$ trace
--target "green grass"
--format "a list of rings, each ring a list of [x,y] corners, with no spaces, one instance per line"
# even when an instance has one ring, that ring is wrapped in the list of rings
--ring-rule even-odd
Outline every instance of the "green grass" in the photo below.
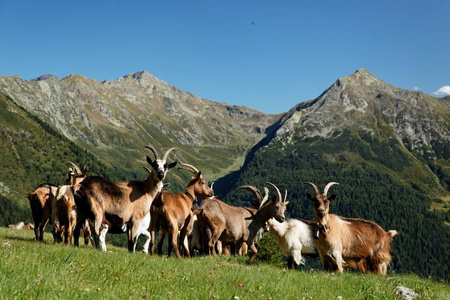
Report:
[[[143,298],[158,299],[237,299],[308,299],[353,299],[395,299],[394,289],[399,285],[414,289],[424,299],[450,299],[450,289],[447,284],[420,278],[414,275],[391,274],[386,277],[353,273],[335,274],[317,270],[292,271],[259,262],[250,265],[245,257],[201,257],[178,259],[147,255],[142,253],[129,254],[125,249],[109,245],[109,253],[102,253],[89,246],[78,248],[56,245],[49,242],[39,243],[33,242],[33,231],[17,231],[0,227],[0,299],[27,299],[36,298],[47,299],[51,298],[64,299],[82,298],[109,299]],[[50,242],[52,236],[48,233],[45,238]]]

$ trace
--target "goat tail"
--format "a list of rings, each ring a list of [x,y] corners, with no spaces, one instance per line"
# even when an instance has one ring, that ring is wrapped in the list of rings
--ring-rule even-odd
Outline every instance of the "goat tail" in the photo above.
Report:
[[[388,233],[388,236],[389,234],[391,238],[395,236],[396,235],[401,235],[399,234],[401,233],[396,230],[390,230],[386,233]]]

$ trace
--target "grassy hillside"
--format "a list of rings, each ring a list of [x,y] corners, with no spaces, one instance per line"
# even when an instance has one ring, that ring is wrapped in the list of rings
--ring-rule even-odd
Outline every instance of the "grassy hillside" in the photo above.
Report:
[[[231,257],[197,257],[190,259],[180,259],[151,256],[142,253],[130,254],[123,248],[110,247],[109,253],[102,253],[89,246],[78,248],[33,242],[33,231],[18,231],[10,229],[0,228],[0,298],[40,298],[77,299],[81,298],[100,299],[122,299],[126,298],[175,299],[396,299],[394,289],[399,285],[415,290],[424,299],[449,299],[450,289],[447,284],[419,278],[414,275],[390,274],[386,277],[353,273],[335,274],[317,270],[292,271],[259,262],[248,264],[247,258]],[[47,235],[46,240],[52,239]]]

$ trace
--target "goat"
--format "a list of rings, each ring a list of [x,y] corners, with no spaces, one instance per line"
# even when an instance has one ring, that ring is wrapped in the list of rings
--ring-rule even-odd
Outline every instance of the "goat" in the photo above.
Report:
[[[315,221],[311,221],[295,219],[287,219],[281,223],[271,217],[267,222],[270,231],[276,238],[279,246],[282,252],[287,258],[288,267],[289,269],[296,268],[301,264],[306,263],[302,255],[303,254],[317,256],[317,249],[316,249],[314,236],[317,226]],[[263,199],[261,192],[255,186],[242,186],[236,189],[248,189],[259,203],[264,202],[268,197],[268,189],[264,186],[265,195]],[[286,201],[287,192],[285,192],[284,201]]]
[[[127,225],[125,224],[120,225],[116,225],[111,228],[110,229],[107,223],[103,223],[100,232],[99,237],[100,247],[103,252],[107,252],[106,243],[106,233],[118,234],[122,234],[127,232]],[[141,222],[137,232],[136,239],[138,239],[140,235],[144,235],[146,237],[146,241],[144,243],[142,250],[143,253],[148,253],[148,250],[151,239],[151,236],[148,230],[150,225],[150,213],[146,214]],[[159,192],[164,188],[170,185],[170,183],[164,183]]]
[[[267,183],[276,189],[277,195],[270,200],[263,202],[257,210],[253,209],[231,206],[217,199],[205,199],[197,211],[199,224],[202,229],[202,233],[206,241],[205,248],[209,248],[209,253],[215,255],[215,246],[217,241],[228,242],[236,242],[238,250],[244,242],[254,252],[249,257],[250,261],[253,261],[258,252],[254,244],[257,233],[270,218],[274,218],[281,222],[285,220],[284,214],[288,203],[284,201],[278,188],[271,183]]]
[[[197,200],[197,196],[206,197],[213,197],[213,190],[207,184],[207,182],[199,170],[189,164],[181,163],[180,169],[184,169],[193,173],[194,177],[192,177],[185,190],[185,193],[174,194],[168,191],[162,191],[157,199],[154,201],[150,211],[151,215],[150,232],[151,236],[150,249],[150,253],[153,254],[154,248],[154,241],[155,231],[159,226],[160,232],[158,246],[158,254],[162,255],[162,246],[166,230],[169,234],[168,255],[169,257],[173,248],[177,257],[181,257],[180,251],[183,244],[187,256],[190,257],[189,247],[186,246],[185,239],[187,236],[187,228],[192,217],[191,209],[193,205]],[[180,247],[178,247],[178,236],[180,236]]]
[[[28,195],[30,206],[34,223],[34,230],[36,242],[37,241],[43,242],[44,232],[46,227],[49,223],[51,218],[52,204],[54,196],[57,192],[58,186],[47,183],[44,183],[35,188],[34,191],[30,192]]]
[[[316,185],[311,182],[303,182],[313,187],[316,195],[314,196],[308,192],[307,197],[313,204],[313,210],[318,222],[318,237],[316,244],[318,252],[325,269],[332,270],[336,269],[342,273],[344,267],[349,268],[353,268],[365,272],[371,271],[377,274],[386,275],[388,266],[391,261],[391,257],[390,253],[392,238],[399,233],[393,230],[386,232],[378,225],[374,222],[362,219],[352,218],[344,218],[333,214],[329,214],[329,205],[336,197],[336,193],[327,198],[327,192],[332,185],[339,184],[336,182],[330,182],[326,185],[321,195]]]
[[[31,192],[28,195],[31,210],[34,224],[34,228],[35,236],[36,241],[43,241],[44,233],[46,226],[51,223],[52,209],[52,204],[58,188],[58,186],[52,184],[46,183],[41,184]],[[71,185],[74,177],[78,173],[74,172],[78,169],[72,162],[68,162],[74,167],[69,169],[68,176],[65,183]]]
[[[76,225],[77,220],[76,205],[75,206],[74,192],[79,188],[79,184],[86,178],[88,169],[85,164],[82,171],[77,167],[74,163],[70,162],[73,166],[76,172],[69,178],[69,184],[58,187],[58,188],[52,203],[52,220],[54,228],[53,230],[55,243],[61,243],[64,234],[64,242],[67,246],[71,243],[72,235]]]
[[[21,230],[29,230],[34,229],[34,225],[30,223],[25,223],[22,221],[20,221],[20,222],[16,224],[12,224],[8,225],[8,228],[12,229]]]
[[[137,236],[141,222],[148,213],[152,204],[162,185],[168,170],[176,166],[177,162],[167,164],[167,159],[170,152],[177,148],[172,148],[168,149],[161,160],[153,146],[146,146],[153,154],[155,158],[154,160],[147,156],[147,162],[153,168],[151,170],[145,167],[149,174],[145,180],[131,180],[123,182],[115,183],[101,176],[92,176],[88,177],[80,184],[80,188],[76,194],[75,201],[82,220],[88,219],[92,229],[93,241],[94,247],[99,248],[99,236],[102,223],[106,223],[109,226],[127,224],[128,246],[128,252],[135,252]],[[79,229],[77,225],[75,235],[79,235]]]

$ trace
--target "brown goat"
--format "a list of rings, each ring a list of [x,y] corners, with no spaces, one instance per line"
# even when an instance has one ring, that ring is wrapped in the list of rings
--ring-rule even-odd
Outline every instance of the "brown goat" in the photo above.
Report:
[[[208,186],[207,182],[200,172],[192,165],[181,163],[181,168],[189,171],[194,174],[186,188],[185,193],[174,194],[168,191],[162,191],[158,198],[154,201],[150,210],[151,214],[150,232],[151,236],[150,249],[152,255],[154,250],[155,231],[159,226],[160,231],[158,247],[158,254],[162,255],[162,246],[166,230],[169,234],[168,255],[169,257],[173,248],[177,257],[180,257],[181,245],[184,245],[187,256],[190,257],[190,252],[184,243],[187,232],[187,228],[190,222],[192,216],[191,209],[193,204],[197,199],[197,195],[204,198],[213,196],[213,190]],[[180,247],[178,247],[178,236],[180,236]]]
[[[387,268],[391,261],[391,257],[390,253],[392,238],[398,233],[394,229],[386,232],[378,225],[374,222],[362,219],[352,218],[344,218],[333,214],[329,214],[329,205],[336,197],[336,193],[327,198],[327,192],[332,185],[337,184],[336,182],[331,182],[326,185],[322,195],[316,185],[310,182],[303,182],[314,188],[316,196],[307,192],[307,197],[312,201],[314,213],[318,222],[319,230],[319,235],[316,241],[316,246],[325,269],[332,270],[336,269],[342,273],[344,268],[353,268],[365,272],[371,271],[377,274],[387,275]]]
[[[258,252],[254,244],[254,241],[258,232],[270,218],[274,218],[281,222],[285,220],[284,214],[286,209],[286,205],[290,202],[285,202],[280,192],[276,186],[271,183],[267,183],[275,188],[277,195],[270,200],[266,201],[260,205],[259,209],[254,209],[238,207],[229,205],[217,199],[205,199],[197,211],[199,225],[202,230],[202,234],[204,238],[210,253],[215,255],[215,247],[218,240],[225,242],[236,242],[238,249],[241,249],[241,244],[246,243],[254,253],[250,257],[251,262],[255,258]]]
[[[46,183],[45,183],[38,186],[34,191],[29,193],[28,197],[34,223],[34,227],[35,237],[36,241],[43,241],[44,233],[46,227],[49,223],[51,218],[52,204],[54,196],[57,192],[58,186]]]
[[[87,178],[80,184],[80,188],[76,193],[75,200],[80,217],[79,221],[89,220],[92,229],[93,243],[96,248],[99,248],[99,235],[102,222],[106,222],[109,227],[116,225],[120,226],[123,224],[127,224],[128,246],[128,252],[135,252],[137,239],[137,235],[140,223],[149,212],[153,201],[163,184],[163,181],[169,169],[173,168],[177,162],[168,164],[166,160],[169,154],[174,148],[169,149],[164,155],[163,159],[160,159],[155,149],[150,146],[145,146],[156,156],[154,161],[147,155],[147,162],[151,165],[152,170],[144,167],[149,173],[148,178],[142,181],[138,180],[133,180],[116,183],[112,182],[105,178],[98,176],[91,176]],[[80,227],[77,225],[74,235],[79,236]]]
[[[54,228],[54,235],[55,243],[59,244],[62,240],[64,234],[64,242],[67,246],[71,243],[72,235],[76,225],[77,217],[75,201],[74,196],[74,192],[79,188],[79,184],[86,178],[88,169],[85,164],[82,171],[78,168],[75,164],[71,163],[75,169],[76,173],[70,178],[68,185],[60,186],[57,191],[52,203],[52,220]]]
[[[58,189],[58,186],[49,183],[45,183],[38,186],[34,191],[29,193],[28,197],[34,223],[34,227],[35,237],[36,241],[43,241],[44,233],[46,226],[50,223],[51,225],[52,209],[52,203]],[[74,177],[81,174],[76,172],[77,168],[72,162],[68,162],[73,166],[73,168],[69,168],[68,177],[66,180],[65,184],[72,185],[74,180]]]

